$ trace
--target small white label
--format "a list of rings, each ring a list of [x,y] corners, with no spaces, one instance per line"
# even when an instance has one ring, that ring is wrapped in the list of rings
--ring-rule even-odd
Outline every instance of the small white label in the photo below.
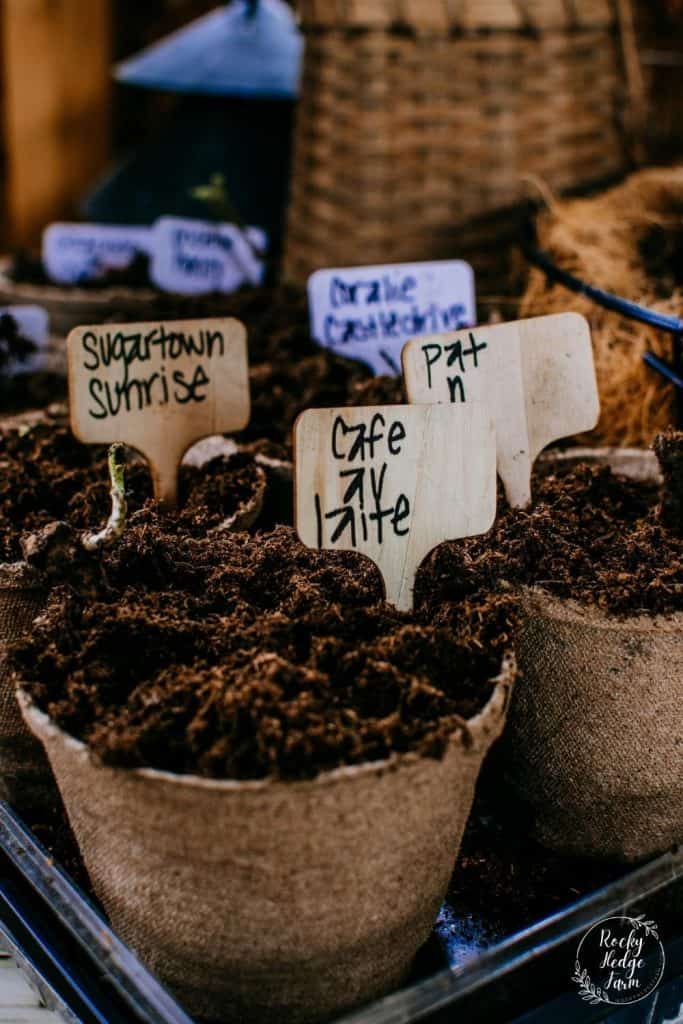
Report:
[[[116,226],[93,224],[53,223],[43,233],[42,257],[45,271],[54,282],[61,284],[76,284],[96,280],[112,270],[123,270],[131,264],[138,253],[148,251],[150,244],[151,233],[148,228],[131,226]]]
[[[319,344],[341,355],[364,362],[377,374],[400,375],[402,346],[411,338],[453,331],[474,324],[476,313],[473,269],[465,261],[438,261],[409,264],[319,270],[309,278],[308,291],[312,334]]]
[[[30,305],[0,307],[0,348],[6,344],[6,330],[2,318],[9,315],[15,323],[19,334],[25,339],[33,343],[35,350],[24,359],[12,357],[3,372],[10,376],[14,376],[25,373],[37,372],[46,368],[47,347],[49,338],[49,317],[47,311],[41,307]]]
[[[171,217],[159,218],[154,227],[150,276],[156,286],[165,291],[190,295],[199,295],[214,292],[229,293],[246,284],[257,285],[262,282],[265,268],[262,257],[267,247],[267,235],[260,229],[251,227],[244,229],[232,224]]]

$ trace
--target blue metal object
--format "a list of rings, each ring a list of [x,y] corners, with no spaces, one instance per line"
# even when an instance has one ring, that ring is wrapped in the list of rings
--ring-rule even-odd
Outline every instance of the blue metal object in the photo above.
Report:
[[[657,371],[661,374],[679,389],[683,390],[683,376],[675,371],[671,365],[658,357],[654,353],[648,352],[642,357],[646,364]]]
[[[168,92],[205,95],[281,99],[293,99],[298,95],[303,46],[303,39],[292,10],[283,0],[234,0],[228,5],[217,9],[118,65],[115,70],[115,80],[125,84]]]

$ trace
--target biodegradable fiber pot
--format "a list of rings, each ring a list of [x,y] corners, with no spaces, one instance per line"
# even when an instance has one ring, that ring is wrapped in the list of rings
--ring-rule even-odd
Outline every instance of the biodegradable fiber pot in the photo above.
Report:
[[[46,598],[46,592],[38,576],[23,563],[0,564],[0,796],[22,812],[39,807],[56,794],[51,772],[43,749],[25,725],[17,704],[10,672],[7,665],[7,646],[30,629],[34,619],[42,609]]]
[[[59,794],[43,747],[27,729],[17,703],[14,688],[7,665],[7,650],[10,643],[28,633],[35,619],[42,611],[47,600],[48,586],[41,576],[21,560],[14,563],[0,563],[0,796],[22,813],[47,810],[59,802]],[[265,470],[259,466],[255,493],[216,529],[223,531],[245,531],[257,520],[263,509],[267,479]],[[222,454],[231,455],[239,450],[235,444],[221,437],[208,439],[192,447],[185,460],[187,464],[200,467],[211,459]],[[5,429],[41,422],[42,414],[38,412],[0,420],[0,426]]]
[[[683,841],[683,718],[680,711],[683,676],[683,612],[665,617],[642,614],[625,618],[607,614],[597,608],[553,597],[538,588],[523,594],[523,621],[518,650],[522,680],[516,690],[501,756],[508,781],[515,792],[533,811],[535,836],[545,845],[563,853],[635,861]],[[636,479],[654,479],[658,472],[655,456],[642,450],[574,450],[565,457],[578,461],[596,461],[610,464],[614,470]]]
[[[34,572],[23,562],[0,563],[0,796],[21,811],[40,807],[56,796],[54,781],[43,749],[25,725],[17,704],[13,685],[7,663],[7,649],[9,644],[23,635],[30,629],[34,619],[42,610],[47,596],[46,590],[38,574]],[[38,420],[40,414],[29,413],[21,416],[3,418],[0,423],[3,428],[28,425]]]
[[[427,939],[451,875],[483,758],[503,727],[515,673],[514,661],[508,658],[489,702],[453,739],[442,761],[409,754],[325,773],[311,782],[217,781],[147,770],[130,771],[98,765],[83,744],[61,732],[20,690],[19,698],[27,723],[45,745],[92,882],[117,931],[177,995],[191,1013],[223,1020],[297,1022],[321,1021],[345,1009],[378,997],[402,981],[420,945]]]

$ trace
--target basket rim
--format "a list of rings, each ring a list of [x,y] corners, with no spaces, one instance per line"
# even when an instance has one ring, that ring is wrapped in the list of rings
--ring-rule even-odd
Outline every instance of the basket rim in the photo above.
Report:
[[[372,29],[386,31],[412,29],[422,33],[464,32],[469,34],[488,32],[522,33],[579,29],[609,29],[618,24],[619,16],[616,5],[610,0],[568,4],[562,0],[546,0],[541,4],[530,3],[526,0],[496,0],[483,6],[476,0],[361,0],[297,0],[296,6],[303,29],[327,28],[347,30]]]

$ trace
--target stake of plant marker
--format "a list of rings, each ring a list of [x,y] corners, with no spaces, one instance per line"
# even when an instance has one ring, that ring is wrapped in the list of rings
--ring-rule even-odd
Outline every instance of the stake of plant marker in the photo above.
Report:
[[[386,406],[307,410],[295,423],[295,516],[298,536],[310,548],[358,551],[373,560],[383,577],[387,600],[403,611],[412,607],[415,575],[426,555],[440,543],[486,532],[494,522],[496,506],[496,458],[494,421],[483,405]]]
[[[250,409],[246,331],[240,321],[226,318],[81,327],[72,330],[67,341],[71,424],[74,435],[84,443],[122,443],[139,451],[149,460],[155,497],[169,506],[176,503],[178,466],[188,448],[203,437],[239,431],[248,424]]]
[[[402,359],[407,395],[412,403],[446,403],[465,404],[486,402],[494,415],[496,427],[498,471],[511,507],[524,508],[531,503],[531,474],[534,461],[543,449],[553,441],[592,429],[598,424],[600,408],[589,324],[584,317],[575,313],[564,313],[508,323],[473,328],[457,332],[411,340],[403,349]]]

